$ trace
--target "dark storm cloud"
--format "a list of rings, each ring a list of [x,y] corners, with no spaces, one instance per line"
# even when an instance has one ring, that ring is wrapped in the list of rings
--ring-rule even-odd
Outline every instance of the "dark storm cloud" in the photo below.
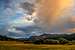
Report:
[[[34,4],[32,4],[27,2],[23,2],[25,3],[21,3],[20,7],[24,8],[23,9],[28,11],[28,13],[26,13],[31,15],[34,11]]]

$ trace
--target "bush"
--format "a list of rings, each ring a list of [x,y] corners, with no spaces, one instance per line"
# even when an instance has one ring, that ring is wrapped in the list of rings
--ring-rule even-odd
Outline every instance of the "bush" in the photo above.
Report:
[[[63,38],[59,38],[59,40],[60,44],[64,44],[69,43],[69,41]]]
[[[58,44],[60,42],[58,40],[48,39],[44,40],[44,43],[47,44]]]
[[[43,40],[39,40],[41,39],[33,41],[34,44],[42,44],[43,42]]]

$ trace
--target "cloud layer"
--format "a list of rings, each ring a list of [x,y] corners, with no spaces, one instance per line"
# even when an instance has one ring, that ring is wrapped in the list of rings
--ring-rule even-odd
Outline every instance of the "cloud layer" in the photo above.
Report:
[[[74,0],[62,0],[64,1],[58,0],[40,0],[37,6],[36,13],[38,15],[36,15],[38,19],[36,20],[35,21],[36,24],[41,27],[44,31],[53,32],[64,32],[64,30],[72,28],[75,28],[75,22],[72,22],[72,18],[70,17],[73,17],[74,19],[75,15],[75,7]],[[72,26],[74,27],[71,27]]]
[[[22,21],[23,19],[20,19],[20,17],[24,17],[26,13],[27,14],[27,12],[26,11],[29,11],[25,9],[23,9],[23,7],[20,6],[21,5],[21,3],[30,2],[33,3],[34,1],[31,1],[31,0],[0,0],[0,34],[6,34],[5,32],[7,32],[7,31],[11,27],[11,22],[12,24],[15,24],[15,22],[14,21],[17,21],[18,22],[17,20],[19,20]],[[20,25],[22,25],[20,24],[21,22],[19,24],[16,23],[18,25],[20,24]],[[26,10],[26,11],[25,10]],[[14,22],[14,23],[13,22]]]
[[[0,0],[0,34],[3,35],[8,35],[6,34],[10,35],[17,34],[14,36],[20,36],[20,35],[24,37],[26,34],[27,36],[30,35],[28,36],[33,35],[38,35],[42,34],[40,29],[38,29],[38,26],[42,28],[44,31],[51,32],[55,33],[62,32],[63,28],[65,31],[66,29],[75,28],[75,19],[74,21],[75,17],[74,19],[75,15],[75,7],[74,0],[67,0],[66,1],[65,3],[65,0],[62,1],[58,0],[60,1],[58,5],[58,2],[59,1],[56,1],[52,0],[54,1],[48,0],[40,0],[40,3],[42,4],[36,4],[36,1],[37,0]],[[33,18],[37,18],[34,20],[30,19],[33,17],[27,17],[29,14],[29,16],[32,15],[32,14],[34,11],[37,15]],[[27,31],[28,29],[28,31],[27,35],[25,31],[24,33],[24,31],[20,29],[21,30],[16,30],[17,27],[20,28],[18,27],[22,28]],[[34,5],[35,3],[36,5],[36,10]],[[36,27],[34,26],[36,23]],[[69,2],[67,3],[66,3],[67,1]],[[62,3],[63,1],[64,3],[64,4]],[[57,2],[57,3],[53,3],[56,2]],[[40,30],[40,34],[39,32]],[[10,34],[11,33],[13,34]]]

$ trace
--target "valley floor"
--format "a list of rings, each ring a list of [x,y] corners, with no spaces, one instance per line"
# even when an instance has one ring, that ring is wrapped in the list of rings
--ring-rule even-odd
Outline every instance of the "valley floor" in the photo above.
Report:
[[[0,50],[75,50],[75,45],[47,45],[43,44],[39,45],[35,44],[25,44],[21,42],[11,41],[0,41]]]

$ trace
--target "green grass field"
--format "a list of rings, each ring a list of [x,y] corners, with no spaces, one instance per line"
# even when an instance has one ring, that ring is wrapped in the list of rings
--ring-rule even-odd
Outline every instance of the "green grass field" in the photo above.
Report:
[[[39,45],[33,44],[25,44],[21,42],[11,41],[0,41],[0,50],[75,50],[75,45],[47,45],[43,44]]]

